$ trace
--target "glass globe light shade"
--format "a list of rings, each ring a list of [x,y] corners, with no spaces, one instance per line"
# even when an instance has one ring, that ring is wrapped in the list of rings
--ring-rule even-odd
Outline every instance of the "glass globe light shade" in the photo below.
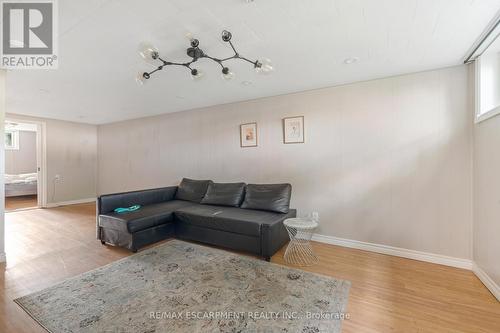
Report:
[[[272,71],[273,73],[274,68],[272,64],[271,60],[270,60],[266,58],[265,58],[257,60],[255,67],[255,71],[260,74],[270,74]]]
[[[193,34],[191,32],[187,32],[185,35],[186,38],[190,41],[194,39]]]
[[[144,72],[138,72],[135,79],[137,84],[141,86],[145,84],[149,78],[149,74],[148,74]]]
[[[159,57],[159,52],[157,48],[150,43],[146,42],[144,42],[139,45],[138,50],[139,54],[147,63],[151,64],[156,65],[157,63],[156,59]]]
[[[191,76],[193,80],[198,81],[204,77],[204,72],[200,70],[196,69],[192,69],[191,72]]]
[[[222,78],[226,80],[230,80],[234,78],[235,74],[231,71],[230,71],[228,67],[224,67],[221,74]]]

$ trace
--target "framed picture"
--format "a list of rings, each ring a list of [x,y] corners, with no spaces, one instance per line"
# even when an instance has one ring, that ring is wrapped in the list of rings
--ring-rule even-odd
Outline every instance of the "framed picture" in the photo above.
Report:
[[[257,123],[249,123],[245,124],[241,124],[240,127],[240,146],[243,147],[256,147],[257,145]]]
[[[295,117],[288,117],[283,119],[283,139],[285,144],[298,143],[305,143],[304,137],[305,139],[304,132],[304,116],[297,116]]]

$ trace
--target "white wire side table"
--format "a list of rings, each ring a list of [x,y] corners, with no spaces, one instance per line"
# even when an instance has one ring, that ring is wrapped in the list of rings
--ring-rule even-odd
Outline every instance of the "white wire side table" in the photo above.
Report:
[[[290,240],[284,255],[284,259],[286,263],[299,266],[310,266],[316,264],[319,260],[313,251],[310,241],[312,237],[314,229],[317,228],[318,224],[315,220],[303,218],[289,218],[283,222],[289,234]]]

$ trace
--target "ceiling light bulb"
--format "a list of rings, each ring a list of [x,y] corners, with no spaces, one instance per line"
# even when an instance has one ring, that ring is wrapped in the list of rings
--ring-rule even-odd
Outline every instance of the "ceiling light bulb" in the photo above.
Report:
[[[191,72],[191,76],[193,80],[199,80],[204,77],[204,72],[200,70],[196,69],[192,69]]]
[[[229,42],[231,40],[232,36],[231,32],[230,32],[226,30],[222,31],[222,36],[221,36],[223,41],[225,42]]]
[[[139,45],[138,50],[138,51],[140,55],[147,63],[155,65],[155,63],[159,56],[159,52],[157,48],[150,43],[146,42],[144,42]]]
[[[228,67],[224,67],[222,70],[222,78],[226,80],[230,80],[234,78],[234,73],[230,71]]]
[[[148,73],[144,72],[139,72],[136,77],[136,82],[137,84],[142,86],[143,85],[147,82],[145,81],[150,78],[150,75]]]
[[[257,73],[262,74],[270,74],[272,71],[273,73],[274,68],[272,65],[272,61],[266,58],[262,58],[264,59],[257,60],[257,61],[255,64],[255,69]]]
[[[192,39],[191,39],[190,43],[191,47],[196,48],[199,46],[199,40],[194,38]]]

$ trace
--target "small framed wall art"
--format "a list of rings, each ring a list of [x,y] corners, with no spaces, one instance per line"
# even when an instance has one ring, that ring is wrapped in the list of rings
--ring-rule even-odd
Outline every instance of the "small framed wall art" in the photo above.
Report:
[[[283,139],[285,144],[300,143],[305,143],[304,126],[304,116],[297,116],[295,117],[288,117],[283,119]]]
[[[256,122],[252,123],[240,124],[240,146],[243,147],[257,147],[258,142],[257,139],[257,123]]]

